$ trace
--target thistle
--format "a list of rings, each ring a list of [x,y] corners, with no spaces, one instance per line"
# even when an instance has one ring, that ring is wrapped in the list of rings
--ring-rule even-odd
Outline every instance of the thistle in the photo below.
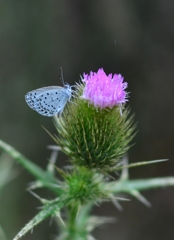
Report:
[[[127,85],[123,78],[120,74],[113,74],[106,75],[103,69],[99,69],[97,73],[84,74],[80,83],[76,83],[74,93],[74,97],[69,103],[70,93],[67,100],[61,109],[62,115],[59,117],[55,117],[55,124],[58,134],[53,137],[60,149],[68,155],[73,165],[70,169],[65,171],[55,167],[55,154],[51,155],[47,170],[42,169],[34,163],[30,161],[12,147],[0,140],[0,147],[10,155],[36,178],[36,181],[31,184],[29,188],[30,192],[41,202],[42,207],[38,214],[26,224],[13,240],[17,240],[21,238],[35,226],[50,216],[55,217],[58,221],[60,229],[60,234],[56,240],[89,240],[94,239],[91,233],[94,228],[104,223],[113,221],[113,219],[104,217],[90,216],[90,212],[94,204],[100,204],[105,201],[111,201],[121,210],[118,200],[126,200],[117,197],[117,194],[124,193],[130,194],[149,207],[150,203],[141,195],[140,191],[147,189],[174,185],[174,177],[141,180],[129,180],[128,168],[163,161],[166,159],[153,161],[128,164],[128,160],[125,156],[121,163],[125,166],[120,166],[122,156],[126,153],[130,146],[130,142],[134,135],[134,127],[132,117],[129,113],[129,109],[125,108],[125,104],[128,100],[126,91]],[[51,200],[43,199],[35,193],[31,191],[41,187],[47,188],[54,193],[55,198]],[[122,171],[117,181],[108,177],[109,173],[116,170]],[[54,98],[54,93],[57,94],[57,90],[52,92],[53,96],[49,101],[59,100],[59,98]],[[62,180],[56,178],[54,171],[56,168]],[[67,216],[62,218],[62,209],[65,215]],[[66,89],[62,89],[64,94]],[[58,91],[60,97],[60,91]]]
[[[97,73],[92,72],[89,74],[83,74],[82,82],[75,84],[75,89],[73,102],[67,106],[61,117],[55,119],[55,124],[58,134],[54,139],[61,148],[62,151],[69,156],[72,163],[77,166],[83,166],[91,169],[95,169],[104,172],[109,172],[117,169],[117,165],[124,154],[126,153],[130,146],[129,144],[133,137],[134,127],[132,123],[132,118],[129,114],[129,110],[124,107],[127,100],[127,93],[125,90],[127,87],[127,83],[123,81],[123,77],[119,74],[113,74],[106,75],[103,69],[99,69]]]

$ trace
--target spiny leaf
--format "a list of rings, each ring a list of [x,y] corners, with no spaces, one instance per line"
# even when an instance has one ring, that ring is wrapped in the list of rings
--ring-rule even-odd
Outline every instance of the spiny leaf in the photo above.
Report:
[[[131,195],[131,191],[134,190],[140,191],[155,188],[171,186],[174,186],[174,177],[165,177],[161,178],[144,179],[132,180],[114,181],[106,183],[103,183],[99,186],[101,187],[103,191],[109,191],[109,192],[114,194],[123,192],[130,193]]]
[[[43,170],[38,166],[29,160],[16,150],[12,147],[6,143],[1,140],[0,141],[0,148],[1,148],[7,153],[20,164],[34,176],[37,180],[41,180],[40,181],[43,185],[44,186],[52,190],[57,193],[59,192],[59,189],[55,188],[56,187],[52,185],[57,183],[54,177],[49,173]]]
[[[146,206],[149,207],[151,207],[151,203],[141,194],[140,193],[140,192],[136,190],[132,190],[131,192],[130,190],[130,194],[135,197]]]
[[[39,224],[40,222],[44,220],[50,216],[58,216],[59,213],[60,215],[60,210],[67,202],[66,200],[62,201],[58,199],[52,201],[48,201],[46,205],[44,206],[43,210],[38,213],[21,231],[17,234],[13,240],[17,240],[21,238],[23,236],[35,226]]]
[[[140,166],[151,164],[157,163],[161,162],[168,161],[168,159],[160,159],[158,160],[146,161],[134,163],[118,167],[115,167],[115,170],[120,170],[126,168],[130,168]]]

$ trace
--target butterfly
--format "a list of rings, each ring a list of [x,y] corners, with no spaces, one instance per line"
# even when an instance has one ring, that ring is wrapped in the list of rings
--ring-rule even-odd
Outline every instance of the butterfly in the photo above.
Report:
[[[57,86],[50,86],[37,89],[34,90],[29,92],[25,95],[25,99],[30,108],[31,108],[36,111],[41,115],[50,117],[56,115],[60,116],[62,113],[67,102],[70,101],[71,96],[72,92],[71,86],[69,84],[65,84],[64,82],[63,75],[63,71],[61,67],[61,78],[63,85],[63,87]]]

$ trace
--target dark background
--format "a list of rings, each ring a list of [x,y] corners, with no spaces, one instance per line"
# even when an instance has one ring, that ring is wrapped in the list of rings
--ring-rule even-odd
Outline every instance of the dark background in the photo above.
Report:
[[[142,178],[148,178],[164,176],[172,176],[174,172],[174,153],[173,149],[174,135],[173,125],[174,121],[173,101],[174,75],[174,1],[170,0],[126,0],[97,0],[82,1],[78,0],[39,0],[35,1],[19,0],[0,0],[0,137],[0,138],[13,146],[27,157],[44,168],[47,164],[50,153],[46,146],[54,143],[41,126],[45,126],[50,132],[56,133],[51,118],[44,117],[31,110],[25,102],[24,97],[25,93],[36,88],[52,85],[61,85],[59,78],[60,71],[59,66],[63,67],[65,81],[71,84],[80,79],[79,75],[84,72],[95,71],[103,67],[107,74],[112,73],[121,73],[129,84],[130,99],[129,104],[135,116],[135,122],[138,122],[138,132],[135,140],[136,144],[129,152],[130,162],[169,158],[168,162],[136,168],[130,171],[131,179]],[[143,193],[153,206],[149,209],[132,197],[130,202],[123,202],[124,211],[120,213],[110,204],[104,204],[95,210],[96,214],[116,217],[116,223],[101,227],[95,231],[95,237],[100,240],[153,240],[174,239],[174,187],[147,191]],[[22,227],[37,213],[37,209],[41,204],[25,190],[28,183],[35,179],[18,165],[21,174],[12,182],[8,184],[1,194],[0,199],[0,224],[6,232],[9,240],[13,238]],[[50,240],[57,232],[54,222],[50,227],[50,220],[46,220],[34,229],[33,235],[29,233],[22,239],[27,240]],[[61,154],[58,161],[58,165],[67,164],[66,158]],[[42,195],[42,190],[38,193]],[[45,195],[49,198],[50,194]]]

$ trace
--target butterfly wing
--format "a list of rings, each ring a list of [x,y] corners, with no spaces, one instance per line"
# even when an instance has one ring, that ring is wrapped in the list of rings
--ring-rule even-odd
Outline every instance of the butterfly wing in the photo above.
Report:
[[[40,114],[46,116],[50,116],[50,117],[56,114],[61,114],[67,102],[70,98],[71,94],[66,88],[56,86],[52,86],[50,87],[46,87],[34,90],[26,94],[25,99],[30,108],[31,108],[36,111]]]

